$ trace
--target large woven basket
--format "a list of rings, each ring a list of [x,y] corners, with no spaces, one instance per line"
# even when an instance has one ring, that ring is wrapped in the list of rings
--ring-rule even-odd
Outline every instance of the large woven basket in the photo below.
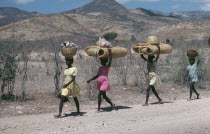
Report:
[[[105,51],[105,50],[97,46],[91,46],[86,48],[85,47],[84,54],[86,56],[88,56],[97,58],[103,55],[104,55]]]
[[[151,55],[158,54],[158,47],[154,45],[152,45],[145,43],[138,43],[140,44],[133,45],[131,49],[132,53],[137,54],[142,54]],[[170,45],[166,44],[160,43],[160,54],[167,54],[171,53],[173,49],[172,48]]]
[[[187,52],[187,56],[190,57],[195,57],[199,54],[198,53],[197,51],[193,49],[189,49]]]
[[[85,56],[93,57],[102,59],[104,58],[108,58],[109,55],[108,48],[104,47],[95,46],[92,46],[85,48],[84,53]],[[123,57],[127,55],[127,49],[122,47],[116,46],[118,47],[111,47],[112,57],[113,58],[118,58]]]
[[[139,43],[134,45],[133,45],[131,49],[131,52],[135,54],[144,54],[140,52],[141,49],[140,48],[146,47],[150,45],[146,43]]]
[[[61,52],[64,57],[68,58],[72,57],[76,54],[77,50],[77,48],[75,47],[71,48],[61,48]]]

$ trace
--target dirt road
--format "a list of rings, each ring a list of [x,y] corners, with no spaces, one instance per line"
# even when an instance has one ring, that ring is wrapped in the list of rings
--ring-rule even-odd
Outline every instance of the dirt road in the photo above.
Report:
[[[64,117],[60,119],[53,119],[53,113],[40,115],[20,116],[0,119],[0,133],[3,134],[69,134],[133,134],[210,134],[210,98],[202,98],[202,99],[190,101],[185,100],[181,100],[172,102],[167,102],[163,104],[151,104],[150,106],[144,107],[140,105],[126,106],[116,106],[116,110],[109,112],[104,108],[105,112],[95,113],[96,109],[83,109],[83,116],[74,116],[74,113],[68,114]]]

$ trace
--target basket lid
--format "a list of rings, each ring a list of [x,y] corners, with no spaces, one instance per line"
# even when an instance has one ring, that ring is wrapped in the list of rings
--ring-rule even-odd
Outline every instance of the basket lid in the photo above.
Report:
[[[146,43],[151,44],[159,44],[160,43],[158,38],[155,36],[149,36],[146,41]]]

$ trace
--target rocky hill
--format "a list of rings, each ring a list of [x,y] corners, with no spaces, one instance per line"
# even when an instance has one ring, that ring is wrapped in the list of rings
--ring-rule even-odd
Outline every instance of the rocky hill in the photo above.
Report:
[[[194,40],[200,40],[207,39],[208,36],[209,38],[210,33],[209,28],[210,30],[210,21],[206,20],[196,20],[194,21],[190,21],[182,22],[178,24],[169,25],[165,26],[152,30],[148,30],[146,34],[151,34],[155,35],[159,37],[163,40],[167,39],[177,39]]]
[[[142,8],[138,8],[136,9],[130,10],[131,13],[142,14],[140,15],[154,16],[158,16],[167,17],[176,18],[184,20],[206,20],[210,19],[210,12],[206,11],[192,11],[178,12],[164,13],[159,11],[147,9]]]
[[[0,26],[2,26],[12,23],[24,20],[30,18],[35,17],[43,15],[42,14],[35,12],[28,12],[21,10],[17,8],[11,7],[0,7]]]
[[[95,12],[112,13],[118,13],[122,14],[127,12],[128,10],[124,7],[118,3],[114,0],[93,0],[93,1],[79,8],[72,10],[64,12],[62,13],[70,14],[68,13],[83,14]]]
[[[157,16],[170,17],[170,15],[169,14],[154,10],[147,9],[143,8],[138,8],[136,9],[130,10],[131,13],[141,14],[142,15],[153,16]]]
[[[170,13],[170,16],[186,20],[202,20],[206,19],[204,20],[210,19],[210,12],[206,11],[188,11],[186,12],[176,12]]]

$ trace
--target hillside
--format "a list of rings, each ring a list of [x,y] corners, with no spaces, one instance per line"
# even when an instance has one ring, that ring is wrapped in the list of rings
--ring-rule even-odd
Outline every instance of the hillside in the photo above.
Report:
[[[210,12],[206,11],[187,11],[183,12],[174,12],[170,13],[170,16],[178,18],[185,20],[209,20],[210,18]]]
[[[51,37],[55,37],[59,38],[71,36],[78,37],[78,35],[83,36],[101,36],[108,32],[116,32],[118,35],[118,39],[123,40],[129,40],[131,36],[135,36],[139,40],[144,40],[147,36],[152,35],[158,35],[163,41],[167,38],[171,38],[176,39],[182,37],[188,38],[189,39],[194,38],[201,39],[204,37],[209,35],[209,24],[208,20],[184,21],[178,17],[171,17],[171,15],[157,11],[140,8],[133,10],[128,11],[127,9],[118,3],[114,0],[107,0],[106,2],[103,0],[95,0],[91,2],[77,9],[76,9],[58,14],[47,15],[36,17],[31,18],[21,21],[4,26],[0,27],[0,39],[3,40],[33,41],[38,40],[45,40]],[[19,16],[29,16],[32,14],[38,15],[35,13],[28,13],[23,11],[19,11]],[[7,16],[13,16],[8,13]]]
[[[142,8],[139,8],[135,9],[129,10],[129,12],[143,15],[150,16],[157,16],[168,17],[180,19],[185,20],[209,20],[210,18],[210,12],[206,11],[199,10],[197,11],[192,11],[178,12],[164,13],[159,11],[147,9]]]
[[[43,15],[42,14],[35,12],[28,12],[21,10],[17,8],[11,7],[0,7],[0,26],[2,26],[12,23],[24,20],[30,18],[35,17]]]
[[[151,10],[142,8],[138,8],[136,9],[130,10],[131,13],[142,14],[140,15],[154,16],[158,16],[169,17],[169,14],[154,10]]]
[[[206,20],[196,20],[198,21],[194,21],[182,22],[178,24],[175,24],[161,27],[154,30],[151,30],[147,31],[149,35],[149,33],[151,33],[157,36],[158,36],[163,39],[169,38],[170,39],[176,39],[183,38],[188,40],[192,40],[194,39],[198,40],[202,40],[208,37],[209,37],[210,33],[209,28],[210,30],[210,21]]]

